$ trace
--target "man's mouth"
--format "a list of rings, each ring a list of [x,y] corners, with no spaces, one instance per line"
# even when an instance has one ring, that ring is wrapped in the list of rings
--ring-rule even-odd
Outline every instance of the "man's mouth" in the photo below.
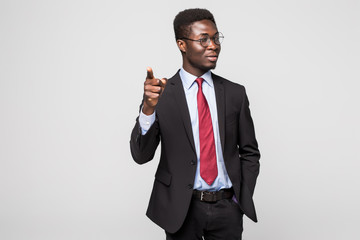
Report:
[[[218,56],[214,55],[215,56],[207,56],[208,59],[213,62],[217,61]]]

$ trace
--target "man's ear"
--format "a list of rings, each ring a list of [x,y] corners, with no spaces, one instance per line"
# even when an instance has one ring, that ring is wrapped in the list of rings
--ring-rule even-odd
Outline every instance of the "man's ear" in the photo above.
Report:
[[[182,53],[186,53],[186,42],[183,40],[178,39],[177,41],[177,45],[179,49]]]

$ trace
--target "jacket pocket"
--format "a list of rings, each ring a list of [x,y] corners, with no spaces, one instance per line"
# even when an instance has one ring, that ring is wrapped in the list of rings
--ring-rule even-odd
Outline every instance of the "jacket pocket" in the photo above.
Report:
[[[155,175],[155,179],[159,181],[167,186],[169,186],[170,185],[172,176],[165,170],[160,168],[159,167]]]

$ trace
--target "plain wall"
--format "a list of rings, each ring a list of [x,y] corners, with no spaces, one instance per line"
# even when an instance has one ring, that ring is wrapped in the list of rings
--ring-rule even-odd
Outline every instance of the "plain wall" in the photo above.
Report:
[[[0,240],[151,239],[165,239],[163,231],[145,216],[158,160],[158,152],[153,162],[140,166],[132,160],[129,147],[130,133],[135,122],[142,97],[147,66],[152,66],[155,77],[171,77],[181,66],[181,56],[175,44],[172,22],[176,14],[185,8],[204,7],[213,12],[219,29],[225,37],[217,67],[214,72],[246,87],[261,153],[261,171],[254,197],[259,221],[255,224],[245,217],[243,239],[310,240],[359,239],[360,195],[359,191],[360,143],[359,71],[360,61],[360,2],[352,0],[203,1],[154,1],[76,0],[50,1],[0,0]]]

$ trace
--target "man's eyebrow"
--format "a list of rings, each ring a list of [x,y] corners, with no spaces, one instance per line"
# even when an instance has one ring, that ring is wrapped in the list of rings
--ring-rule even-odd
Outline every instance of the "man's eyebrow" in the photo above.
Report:
[[[209,34],[207,33],[202,33],[199,35],[204,36],[209,36]],[[220,32],[217,31],[214,35],[218,34]]]

